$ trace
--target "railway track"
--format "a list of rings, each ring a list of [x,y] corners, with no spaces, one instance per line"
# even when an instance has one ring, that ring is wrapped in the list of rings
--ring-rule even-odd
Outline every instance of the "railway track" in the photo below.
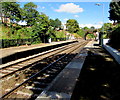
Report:
[[[0,71],[1,75],[0,73],[0,79],[6,77],[6,76],[14,74],[16,72],[24,69],[39,63],[40,61],[41,60],[47,57],[53,56],[71,47],[75,45],[77,43],[72,43],[74,44],[69,44],[68,46],[64,46],[54,49],[41,53],[40,53],[36,55],[35,55],[25,58],[15,61],[14,62],[1,65],[0,66]]]
[[[37,61],[37,66],[41,66],[39,65],[40,60],[49,56],[49,57],[51,56],[51,59],[54,59],[48,63],[46,67],[45,66],[41,69],[35,72],[30,76],[29,77],[29,78],[24,80],[23,82],[19,83],[17,83],[17,86],[13,87],[15,88],[10,89],[6,92],[3,94],[1,98],[23,98],[34,99],[47,87],[50,83],[59,73],[66,65],[75,55],[76,54],[72,53],[74,54],[70,53],[78,49],[79,49],[84,46],[87,42],[83,41],[85,42],[77,43],[75,43],[70,45],[66,47],[64,46],[65,47],[60,47],[60,50],[59,48],[53,52],[52,49],[49,53],[51,54],[47,55],[44,55],[48,53],[43,54],[41,55],[45,57],[42,57],[38,58],[38,56],[34,58],[34,62],[28,66],[33,66],[35,61],[36,63]],[[6,69],[8,67],[2,67],[4,68],[0,68],[2,69]],[[14,66],[15,66],[15,64],[11,65]],[[55,54],[56,54],[58,55],[55,56]],[[26,59],[25,62],[27,61],[28,62]],[[51,55],[53,55],[54,53],[54,56]],[[40,59],[39,61],[37,60]],[[23,65],[24,65],[24,64],[20,64]],[[21,63],[21,61],[19,62]],[[10,66],[9,68],[11,68]]]

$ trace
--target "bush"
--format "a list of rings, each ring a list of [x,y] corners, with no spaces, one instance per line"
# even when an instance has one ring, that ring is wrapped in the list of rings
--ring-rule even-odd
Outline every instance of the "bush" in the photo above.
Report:
[[[85,31],[82,29],[80,29],[77,33],[80,37],[84,38]]]
[[[120,43],[119,45],[120,41],[120,26],[117,28],[111,33],[110,38],[110,44],[112,47],[118,49],[116,48],[120,48]]]
[[[27,39],[0,39],[0,44],[1,42],[0,48],[3,48],[15,46],[25,45],[25,44],[29,45],[34,44],[41,43],[41,40],[39,38],[33,39],[34,38],[31,38]]]
[[[65,31],[56,31],[55,34],[56,38],[65,38],[66,36],[65,35]]]

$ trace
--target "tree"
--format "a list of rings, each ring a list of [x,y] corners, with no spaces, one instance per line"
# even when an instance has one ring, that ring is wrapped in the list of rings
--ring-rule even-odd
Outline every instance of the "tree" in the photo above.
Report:
[[[85,27],[83,27],[84,32],[85,31],[89,31],[89,29],[86,25]]]
[[[49,21],[48,17],[44,14],[43,13],[40,15],[38,15],[37,19],[36,17],[37,23],[36,22],[33,26],[33,30],[34,36],[40,37],[40,38],[43,43],[47,42],[48,36],[49,38],[48,34],[46,34],[48,30],[49,26]]]
[[[91,31],[94,31],[95,29],[94,25],[93,27],[92,25],[90,28]]]
[[[59,28],[60,30],[61,26],[61,22],[58,18],[56,19],[55,20],[55,28]]]
[[[54,20],[52,19],[50,19],[50,26],[54,27],[54,29],[58,29],[57,28],[61,29],[61,22],[58,18]]]
[[[119,46],[120,40],[120,23],[119,25],[120,21],[120,1],[116,0],[112,0],[112,1],[109,6],[110,6],[110,12],[109,10],[110,15],[109,19],[114,21],[114,23],[117,22],[118,24],[111,28],[110,27],[111,31],[110,33],[109,31],[110,42],[109,42],[112,47],[116,48],[120,48],[120,44]]]
[[[109,29],[113,27],[112,23],[103,23],[105,24],[101,27],[100,31],[101,29],[101,32],[104,27],[104,29],[105,34],[108,30],[109,32]]]
[[[20,5],[17,3],[16,2],[3,2],[1,3],[2,4],[2,9],[0,13],[1,13],[1,19],[2,19],[2,23],[6,24],[6,23],[9,23],[12,22],[12,23],[16,23],[21,20],[21,8],[20,8]],[[8,20],[10,20],[8,21]],[[10,22],[9,21],[10,21]]]
[[[10,31],[9,34],[14,34],[16,30],[18,30],[20,28],[18,24],[17,24],[21,19],[21,10],[20,5],[16,2],[1,2],[0,4],[2,4],[2,7],[0,8],[2,8],[0,12],[1,20],[2,20],[2,24],[5,26],[10,27]]]
[[[53,27],[51,26],[49,26],[48,31],[47,30],[46,34],[49,38],[52,37],[56,38],[55,33],[55,31]]]
[[[38,17],[39,13],[36,9],[37,7],[37,5],[33,4],[35,3],[30,2],[26,4],[25,3],[23,10],[22,19],[26,21],[27,22],[27,26],[31,26],[35,24],[37,22],[36,18]]]
[[[66,24],[67,30],[71,33],[77,33],[75,32],[79,31],[79,25],[77,21],[73,19],[68,19],[70,20],[67,20]]]
[[[50,26],[51,26],[55,28],[55,21],[52,19],[50,19]]]
[[[110,42],[109,42],[112,47],[118,49],[120,49],[120,43],[119,45],[120,41],[120,26],[118,27],[113,31],[111,32],[110,37]]]
[[[116,0],[112,0],[112,1],[109,6],[110,6],[110,12],[109,10],[110,15],[109,19],[114,21],[115,23],[115,21],[120,22],[120,1],[116,2],[114,1]]]
[[[84,38],[85,31],[83,30],[85,29],[78,29],[80,30],[76,33],[81,37]]]

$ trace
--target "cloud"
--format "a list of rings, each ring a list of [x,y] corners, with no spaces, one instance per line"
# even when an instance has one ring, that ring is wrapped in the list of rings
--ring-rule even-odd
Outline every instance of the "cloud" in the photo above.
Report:
[[[79,16],[80,15],[75,15],[73,16],[78,18]]]
[[[45,9],[44,5],[43,7],[40,8]]]
[[[61,12],[74,13],[78,13],[83,12],[83,8],[80,8],[80,6],[73,3],[68,3],[66,4],[62,4],[59,8],[59,9],[54,10],[57,12]]]
[[[101,28],[103,26],[100,24],[79,24],[79,26],[83,28],[84,27],[88,27],[89,28],[93,26],[96,28]]]

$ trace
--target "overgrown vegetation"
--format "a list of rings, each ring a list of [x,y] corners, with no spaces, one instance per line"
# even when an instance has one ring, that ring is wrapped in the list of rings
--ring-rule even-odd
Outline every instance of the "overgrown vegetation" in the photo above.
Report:
[[[58,18],[54,19],[49,19],[49,16],[48,16],[43,13],[37,11],[37,5],[36,5],[32,2],[27,3],[21,8],[19,3],[17,2],[1,2],[0,5],[2,5],[2,9],[0,10],[1,16],[0,15],[1,19],[2,27],[1,25],[2,30],[0,36],[1,39],[30,39],[34,40],[30,43],[44,43],[48,42],[49,38],[51,38],[56,41],[57,39],[58,41],[61,40],[56,38],[62,38],[71,39],[69,38],[73,36],[76,38],[84,38],[84,34],[88,31],[92,31],[92,33],[95,29],[94,27],[88,28],[87,27],[81,28],[79,27],[79,23],[74,19],[70,19],[66,21],[66,25],[67,29],[65,31],[62,25],[62,23]],[[89,38],[94,38],[94,35],[92,34],[90,34],[86,37]],[[18,24],[23,22],[27,24],[22,25]],[[71,34],[72,35],[67,35],[67,33]]]
[[[120,43],[119,45],[120,41],[120,1],[116,2],[117,1],[113,0],[112,1],[110,4],[110,12],[109,10],[110,15],[109,19],[114,21],[114,26],[112,27],[112,31],[111,31],[109,36],[110,38],[110,43],[109,44],[113,47],[117,49],[120,49]]]
[[[1,19],[2,27],[1,38],[4,39],[18,39],[35,38],[41,38],[39,39],[43,42],[47,42],[48,38],[51,36],[53,36],[55,39],[55,31],[58,27],[60,30],[61,26],[61,22],[58,18],[54,20],[53,19],[49,19],[49,17],[43,13],[40,13],[36,10],[37,6],[32,2],[26,3],[23,8],[20,8],[20,7],[19,3],[15,2],[1,2],[2,6],[2,8],[0,12],[1,14]],[[26,22],[26,25],[19,25],[18,22]]]
[[[32,2],[27,3],[21,8],[19,3],[17,2],[1,2],[0,5],[2,5],[2,7],[0,11],[1,15],[0,17],[1,17],[0,23],[2,24],[0,32],[0,39],[31,39],[35,40],[31,43],[39,43],[44,42],[42,43],[48,42],[49,38],[51,38],[56,41],[58,37],[59,38],[64,38],[69,39],[72,34],[75,38],[84,38],[85,33],[87,32],[91,32],[91,33],[96,30],[94,27],[88,28],[89,27],[80,28],[79,23],[74,19],[70,19],[66,21],[66,25],[67,29],[65,30],[63,30],[62,22],[57,18],[55,19],[49,19],[49,16],[48,16],[43,13],[37,11],[37,5],[36,5]],[[104,27],[104,33],[103,37],[106,38],[110,38],[110,45],[111,45],[115,47],[119,47],[119,44],[118,44],[120,41],[119,37],[120,35],[120,29],[118,24],[120,21],[120,1],[118,2],[114,2],[114,0],[110,4],[110,12],[109,10],[110,15],[109,19],[114,21],[118,25],[113,25],[110,23],[105,23],[104,26],[96,31],[100,31],[99,32],[103,31],[103,27]],[[96,37],[92,34],[90,34],[88,35],[87,36],[88,39]],[[24,22],[27,24],[22,25],[18,24],[20,22]],[[71,35],[67,35],[67,33],[71,34]],[[59,42],[59,39],[58,40]]]
[[[115,24],[115,22],[119,23],[120,21],[120,1],[112,0],[109,6],[110,6],[110,11],[109,12],[110,14],[109,19],[114,21]]]
[[[113,48],[120,49],[120,43],[119,45],[120,41],[120,24],[118,24],[113,30],[110,35],[110,42],[109,43]]]

